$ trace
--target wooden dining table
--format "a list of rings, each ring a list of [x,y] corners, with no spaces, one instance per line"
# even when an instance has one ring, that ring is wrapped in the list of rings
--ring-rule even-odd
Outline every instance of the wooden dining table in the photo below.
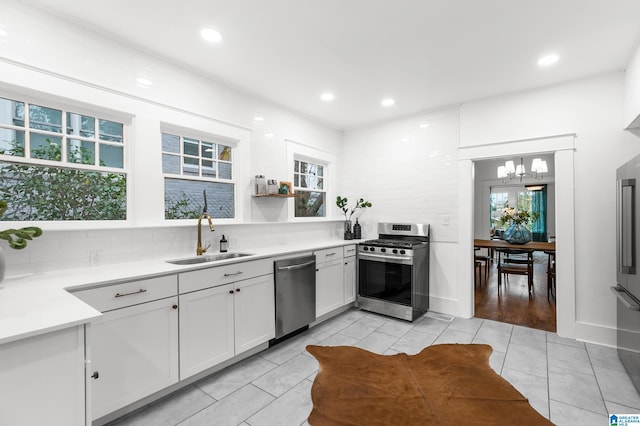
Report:
[[[474,239],[474,247],[479,248],[498,249],[502,248],[515,249],[530,249],[536,251],[550,251],[555,252],[555,241],[553,242],[531,241],[524,244],[516,244],[508,243],[507,241],[498,239],[487,240],[481,239]]]
[[[537,251],[543,251],[549,253],[555,254],[555,241],[551,242],[531,241],[524,244],[516,244],[508,243],[507,241],[498,239],[487,240],[481,239],[474,239],[474,249],[485,248],[489,249],[490,258],[493,258],[493,251],[497,249],[521,249]],[[549,293],[549,281],[547,284],[547,293]]]

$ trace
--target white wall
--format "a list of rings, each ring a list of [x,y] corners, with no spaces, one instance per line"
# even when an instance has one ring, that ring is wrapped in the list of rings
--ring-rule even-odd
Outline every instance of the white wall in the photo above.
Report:
[[[556,86],[477,101],[464,104],[461,109],[461,146],[484,146],[490,150],[494,143],[532,139],[575,133],[574,173],[575,209],[574,225],[575,233],[575,319],[575,338],[615,345],[615,299],[609,288],[615,281],[615,169],[640,151],[637,138],[623,130],[622,107],[624,75],[620,71]],[[558,187],[557,199],[568,196]],[[564,231],[559,220],[558,236]],[[564,307],[558,303],[559,315]],[[471,212],[459,212],[463,216]]]
[[[103,263],[132,260],[141,254],[145,257],[193,253],[195,245],[195,221],[173,226],[163,220],[163,181],[160,158],[160,122],[229,136],[242,142],[234,169],[237,174],[238,219],[216,221],[219,226],[213,238],[217,241],[227,224],[238,249],[247,247],[253,235],[262,233],[274,241],[270,225],[239,225],[254,222],[290,222],[292,218],[287,207],[292,200],[264,200],[251,197],[253,175],[263,174],[270,178],[290,181],[286,140],[294,140],[331,154],[336,159],[333,167],[334,179],[338,182],[342,132],[277,106],[231,89],[119,43],[15,1],[3,1],[1,25],[7,36],[0,36],[0,96],[27,95],[72,105],[124,112],[131,117],[133,124],[130,139],[131,181],[135,182],[130,192],[131,216],[117,231],[86,230],[90,228],[110,227],[103,224],[81,225],[82,230],[68,230],[78,225],[43,225],[46,234],[22,251],[6,250],[9,275],[44,270],[89,266],[90,253],[101,249]],[[295,225],[294,229],[306,229],[311,237],[340,236],[335,222],[327,221],[323,223]],[[134,81],[141,76],[150,79],[154,86],[142,88]],[[254,116],[264,116],[264,122],[253,121]],[[294,240],[299,234],[295,231],[287,234]],[[339,212],[329,208],[328,212],[337,216]]]
[[[342,183],[343,195],[351,199],[363,197],[374,205],[360,217],[365,237],[376,237],[376,222],[381,221],[427,223],[431,225],[430,288],[431,300],[430,309],[443,313],[458,314],[456,307],[457,294],[455,249],[458,236],[458,211],[457,204],[458,182],[457,174],[458,108],[452,108],[416,115],[378,125],[346,132],[344,136]],[[429,127],[419,127],[425,124]]]
[[[626,127],[638,129],[640,128],[640,46],[639,46],[625,71],[625,86],[624,109],[624,126]]]

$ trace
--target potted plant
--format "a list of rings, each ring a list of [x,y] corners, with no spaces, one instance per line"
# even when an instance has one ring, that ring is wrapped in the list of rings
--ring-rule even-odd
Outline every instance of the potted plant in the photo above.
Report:
[[[372,207],[372,203],[366,201],[362,198],[358,199],[354,207],[349,211],[348,204],[348,199],[345,197],[337,196],[336,201],[337,207],[341,209],[345,217],[344,232],[344,239],[353,239],[353,234],[351,230],[351,218],[357,209],[363,209],[368,207]]]
[[[27,245],[27,241],[39,236],[42,235],[42,230],[38,227],[23,227],[25,228],[15,229],[11,228],[0,231],[0,239],[8,242],[10,247],[17,250],[25,248]],[[2,247],[0,247],[0,282],[4,279],[6,267]],[[0,200],[0,218],[3,216],[8,207],[7,202]]]
[[[504,225],[508,225],[503,236],[504,240],[513,244],[524,244],[531,241],[531,233],[527,226],[530,223],[532,223],[539,218],[539,214],[534,212],[523,210],[516,211],[516,209],[505,206],[503,209],[503,213],[499,221]]]

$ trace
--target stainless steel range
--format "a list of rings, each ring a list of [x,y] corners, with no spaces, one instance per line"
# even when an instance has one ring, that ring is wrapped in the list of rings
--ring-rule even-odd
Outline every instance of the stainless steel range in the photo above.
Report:
[[[358,304],[362,309],[410,321],[414,320],[425,313],[429,306],[429,234],[430,228],[429,224],[378,223],[379,239],[369,240],[359,244],[358,249]]]

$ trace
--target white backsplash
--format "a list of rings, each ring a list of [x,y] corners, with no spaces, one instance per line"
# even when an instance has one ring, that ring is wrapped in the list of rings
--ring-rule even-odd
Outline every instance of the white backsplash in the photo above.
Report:
[[[45,231],[42,236],[30,242],[24,250],[5,249],[7,264],[7,277],[25,274],[107,265],[117,265],[121,263],[195,255],[197,236],[196,225],[164,228],[138,228],[107,230],[71,231]],[[265,247],[281,245],[319,242],[341,238],[343,226],[341,221],[293,223],[256,223],[241,225],[216,225],[213,234],[203,225],[202,230],[203,244],[211,244],[210,252],[218,252],[220,239],[224,233],[229,242],[229,251],[253,252]]]

